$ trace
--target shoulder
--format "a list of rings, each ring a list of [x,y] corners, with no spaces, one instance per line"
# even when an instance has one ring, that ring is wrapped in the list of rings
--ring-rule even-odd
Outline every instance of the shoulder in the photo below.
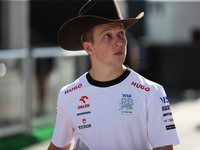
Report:
[[[61,96],[72,93],[73,91],[77,91],[83,88],[83,85],[84,87],[87,83],[86,76],[87,72],[81,76],[73,82],[69,84],[68,84],[61,88],[59,95]]]
[[[149,92],[152,93],[153,93],[157,91],[161,88],[162,88],[162,85],[159,84],[155,82],[148,79],[132,70],[131,71],[130,75],[131,85],[134,87],[142,90],[149,93]]]
[[[136,91],[137,89],[137,93],[140,93],[145,99],[148,105],[149,103],[150,102],[157,102],[158,99],[160,102],[160,98],[166,98],[166,93],[162,85],[148,79],[133,71],[132,70],[130,75],[131,77],[131,83],[132,89],[133,87]]]

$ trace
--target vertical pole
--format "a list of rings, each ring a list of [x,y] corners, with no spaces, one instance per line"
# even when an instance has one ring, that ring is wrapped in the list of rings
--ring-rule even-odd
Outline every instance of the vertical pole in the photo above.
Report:
[[[30,47],[30,4],[29,0],[14,1],[8,0],[4,0],[6,1],[1,1],[1,8],[0,10],[3,15],[1,17],[1,30],[2,48],[5,49],[22,49],[25,54],[25,56],[22,60],[23,65],[22,66],[22,76],[23,82],[22,80],[23,88],[23,98],[21,106],[21,110],[23,114],[23,120],[22,127],[25,132],[30,131],[31,126],[30,121],[31,123],[31,113],[32,91],[32,84],[31,79],[32,81],[32,75]]]
[[[25,83],[24,87],[25,87],[25,121],[26,131],[28,134],[31,128],[31,112],[32,94],[32,61],[31,54],[30,37],[30,2],[29,0],[24,0],[23,3],[25,11],[24,17],[25,23],[25,27],[24,32],[25,30],[24,39],[25,51],[26,55],[24,56],[26,56],[23,61],[23,71]]]

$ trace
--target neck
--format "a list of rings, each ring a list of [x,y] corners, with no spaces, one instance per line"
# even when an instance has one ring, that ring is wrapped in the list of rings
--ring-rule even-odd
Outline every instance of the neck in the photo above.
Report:
[[[96,68],[92,67],[90,71],[90,75],[94,80],[99,81],[105,82],[106,81],[110,81],[115,79],[121,75],[126,69],[126,67],[122,65],[121,66],[113,68]]]

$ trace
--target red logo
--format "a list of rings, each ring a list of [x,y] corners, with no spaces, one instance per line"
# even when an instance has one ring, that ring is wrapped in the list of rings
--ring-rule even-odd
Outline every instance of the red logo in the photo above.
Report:
[[[131,85],[132,85],[143,90],[143,89],[148,92],[149,90],[150,92],[150,88],[149,87],[145,87],[145,86],[135,82],[132,82]]]
[[[88,99],[88,97],[86,96],[82,96],[80,100],[78,101],[83,101],[81,102],[85,103],[85,100],[83,99]]]
[[[90,107],[90,104],[86,104],[84,105],[78,106],[78,110],[79,109]]]
[[[86,122],[86,119],[82,119],[83,124],[87,123]]]
[[[72,92],[73,90],[77,90],[77,89],[82,87],[82,86],[81,82],[79,85],[67,90],[66,92],[65,90],[65,94]]]
[[[86,96],[82,96],[80,100],[78,101],[82,101],[84,103],[84,105],[78,106],[78,110],[79,109],[90,107],[90,104],[85,104],[86,102],[85,99],[90,99]]]

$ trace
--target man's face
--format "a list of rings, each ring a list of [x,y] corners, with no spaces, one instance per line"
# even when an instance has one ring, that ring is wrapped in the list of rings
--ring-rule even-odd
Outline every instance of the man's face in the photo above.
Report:
[[[125,35],[125,30],[122,23],[108,23],[110,24],[105,24],[94,27],[94,43],[92,44],[92,48],[93,52],[91,56],[91,60],[93,64],[95,63],[102,66],[112,66],[117,67],[122,65],[124,61],[126,54],[126,49],[127,41]]]

